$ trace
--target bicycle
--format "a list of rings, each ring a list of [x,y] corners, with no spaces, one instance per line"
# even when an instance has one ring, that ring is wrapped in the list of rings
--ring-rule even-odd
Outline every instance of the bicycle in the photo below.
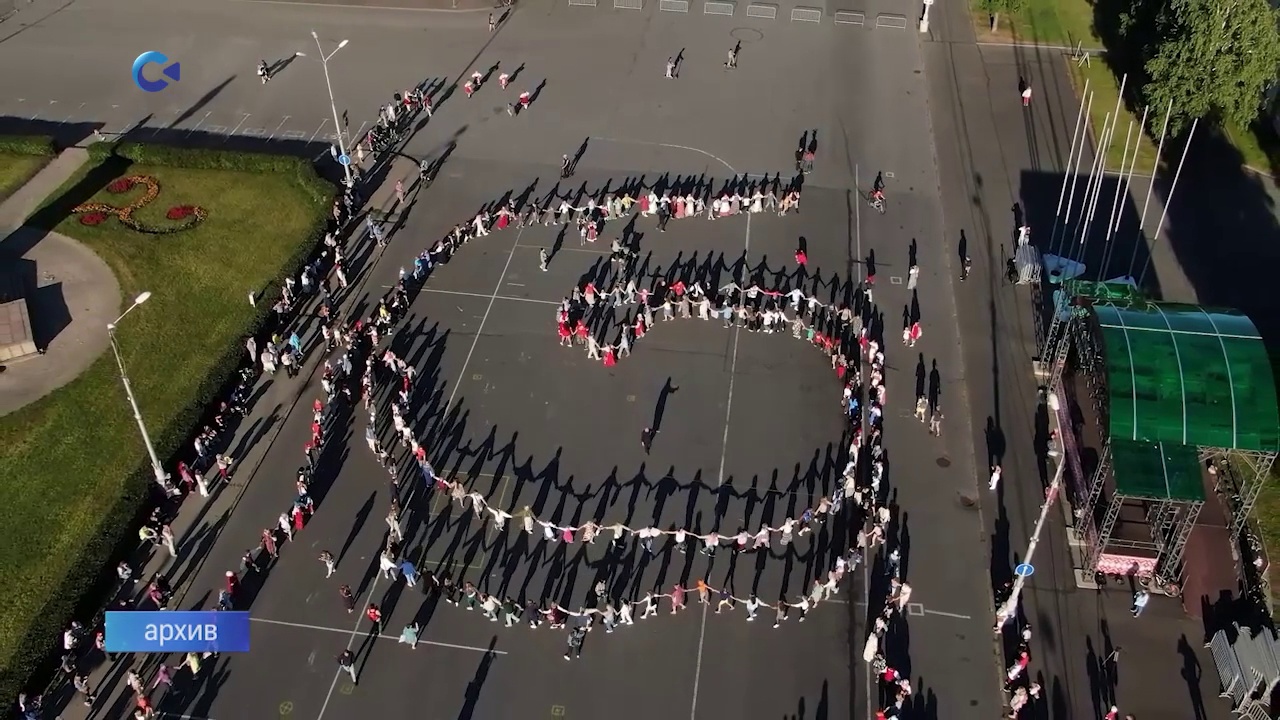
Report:
[[[867,200],[870,205],[877,210],[880,214],[884,214],[886,210],[883,193],[878,193],[874,191],[867,194]]]

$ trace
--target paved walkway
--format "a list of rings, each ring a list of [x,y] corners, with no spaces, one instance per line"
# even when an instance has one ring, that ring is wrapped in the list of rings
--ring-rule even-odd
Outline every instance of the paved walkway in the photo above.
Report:
[[[176,559],[148,544],[141,546],[129,560],[137,577],[167,576],[173,584],[173,607],[189,607],[187,596],[229,519],[259,471],[269,472],[264,463],[282,429],[287,425],[296,407],[308,411],[313,400],[324,396],[318,372],[323,366],[324,353],[311,352],[304,360],[297,377],[289,378],[283,372],[270,377],[260,372],[251,389],[249,412],[231,427],[225,444],[226,452],[236,459],[230,482],[219,486],[208,499],[191,494],[182,502],[170,524],[178,537],[179,555]],[[102,708],[132,708],[133,696],[122,680],[126,668],[150,670],[142,666],[147,656],[124,654],[90,667],[88,675],[100,698],[93,709],[73,700],[74,692],[62,677],[55,678],[45,694],[45,711],[64,720],[88,720],[118,716]],[[379,256],[371,254],[347,293],[340,299],[338,317],[345,317],[353,305],[366,302],[370,293],[381,296],[381,289],[366,289]],[[306,338],[318,333],[317,295],[305,299],[290,327]],[[346,248],[349,257],[364,257],[371,241],[356,224]],[[363,210],[388,207],[395,200],[376,185],[369,191],[382,205],[367,204]]]
[[[86,149],[69,147],[0,205],[0,259],[7,265],[13,263],[28,280],[28,306],[37,346],[44,350],[44,354],[5,366],[0,375],[0,417],[38,400],[76,378],[105,351],[109,343],[105,326],[119,314],[122,292],[109,266],[88,247],[67,236],[22,225],[43,200],[62,186],[89,159]]]
[[[957,291],[957,319],[963,339],[969,398],[976,429],[972,444],[1004,469],[1000,492],[987,494],[979,502],[991,526],[992,578],[996,586],[1012,579],[1013,565],[1022,562],[1044,498],[1037,453],[1037,388],[1030,362],[1036,351],[1033,300],[1026,288],[1002,284],[999,273],[1011,251],[1015,220],[1011,207],[1016,201],[1032,226],[1050,228],[1068,159],[1078,103],[1060,51],[975,45],[969,13],[957,6],[941,6],[934,27],[946,41],[927,44],[927,59],[936,139],[948,227],[967,231],[967,253],[973,259],[974,277]],[[1023,617],[1034,627],[1029,676],[1045,688],[1047,702],[1031,711],[1031,717],[1076,718],[1102,717],[1111,703],[1140,718],[1228,717],[1230,709],[1218,699],[1211,656],[1202,650],[1204,627],[1175,600],[1156,596],[1140,620],[1129,615],[1130,590],[1117,584],[1096,592],[1076,588],[1062,513],[1055,511],[1050,517],[1034,560],[1035,571],[1022,596]],[[1163,288],[1187,292],[1177,257],[1160,248],[1153,253]],[[1037,87],[1036,100],[1028,111],[1015,96],[1019,76]]]

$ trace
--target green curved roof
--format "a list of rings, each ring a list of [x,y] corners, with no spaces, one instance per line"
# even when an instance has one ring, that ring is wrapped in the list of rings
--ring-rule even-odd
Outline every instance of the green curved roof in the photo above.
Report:
[[[1262,340],[1250,318],[1237,311],[1181,304],[1144,302],[1119,304],[1097,299],[1092,306],[1101,331],[1109,391],[1110,435],[1112,439],[1270,452],[1280,449],[1280,417],[1271,363]]]

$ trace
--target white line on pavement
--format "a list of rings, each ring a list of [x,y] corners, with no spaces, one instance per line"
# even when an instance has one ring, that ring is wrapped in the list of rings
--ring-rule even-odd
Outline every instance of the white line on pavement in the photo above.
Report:
[[[725,472],[730,431],[730,425],[739,342],[740,330],[735,323],[732,354],[730,367],[721,454],[718,473],[718,485],[723,486],[726,481]],[[708,606],[704,603],[701,619],[691,703],[691,720],[696,720],[697,714],[701,667],[703,658]],[[737,171],[725,161],[711,154],[699,149],[680,146],[668,146],[699,153],[717,160],[736,177]],[[744,256],[749,254],[751,219],[749,213],[746,222],[744,242]]]
[[[204,117],[190,130],[188,131],[187,136],[189,136],[199,130],[205,121],[209,118],[213,111],[208,111]]]
[[[554,301],[510,296],[494,295],[478,293],[433,289],[424,287],[420,289],[420,292],[451,295],[480,298],[492,300],[500,300],[550,305],[559,305],[561,302]]]
[[[574,252],[599,255],[612,255],[611,251],[598,250],[587,248],[568,248],[562,247],[558,252]],[[545,246],[522,244],[518,247],[533,249],[550,249]]]
[[[319,135],[327,123],[329,119],[324,119],[316,130],[311,136],[309,142],[314,141],[316,136]]]
[[[351,634],[350,630],[309,624],[258,618],[251,618],[251,622],[255,622],[286,627],[339,634]],[[471,646],[424,640],[419,640],[419,644],[447,648],[498,655],[509,655],[507,651],[491,650],[486,647]],[[398,636],[379,634],[379,639],[400,641]]]
[[[340,135],[339,133],[333,133],[333,139],[338,140],[343,150],[349,150],[353,149],[355,144],[359,142],[362,137],[363,130],[368,123],[368,120],[362,122],[354,134],[350,134],[347,130],[343,130]]]
[[[963,620],[972,620],[973,618],[968,615],[926,609],[922,610],[924,614],[951,618]]]
[[[244,117],[235,127],[224,139],[224,144],[230,136],[235,134],[239,129],[247,120],[251,115],[249,114],[245,114]]]
[[[287,122],[291,116],[285,115],[281,122],[268,138],[269,140],[273,138]]]
[[[917,613],[908,613],[914,615],[930,615],[944,617],[961,620],[973,620],[973,616],[929,609],[921,607],[922,609]],[[830,603],[848,605],[848,601],[840,599],[829,599],[821,601],[824,603]],[[854,605],[860,607],[866,607],[868,603],[861,601],[855,601]],[[912,607],[918,604],[911,603]]]

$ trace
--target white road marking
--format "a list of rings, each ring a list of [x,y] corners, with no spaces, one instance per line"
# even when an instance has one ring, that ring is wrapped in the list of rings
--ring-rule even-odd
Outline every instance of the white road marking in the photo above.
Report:
[[[249,619],[253,622],[309,630],[342,634],[351,634],[349,630],[302,623],[256,618]],[[424,640],[419,640],[419,644],[440,647],[483,653],[491,653],[495,655],[509,655],[507,651],[491,650],[486,647],[470,646]],[[399,641],[399,636],[380,634],[376,637],[380,639]]]
[[[718,485],[723,486],[726,480],[725,473],[731,414],[740,331],[735,323],[733,347],[726,406],[724,429],[722,439],[722,449],[718,473]],[[702,610],[691,701],[690,720],[696,720],[697,715],[701,668],[703,659],[708,605],[704,604]],[[715,159],[736,176],[738,172],[725,161],[705,151],[695,148],[674,145],[656,144],[661,146],[687,150]],[[749,253],[750,243],[750,226],[751,218],[749,213],[746,222],[744,245],[744,254]]]
[[[268,139],[272,139],[275,135],[287,122],[291,116],[285,115],[281,122],[268,138]]]
[[[611,251],[604,251],[585,248],[567,248],[563,247],[556,252],[575,252],[599,255],[612,255]],[[521,244],[520,248],[543,249],[550,249],[540,245],[531,245]],[[450,175],[450,177],[462,177],[459,175]]]
[[[550,305],[559,305],[561,302],[555,301],[510,296],[494,295],[488,295],[480,293],[476,293],[425,288],[420,288],[420,292],[461,296],[519,302]]]
[[[247,120],[251,115],[249,114],[245,114],[241,121],[229,132],[224,140],[225,143],[228,140],[230,136],[235,134],[239,129]]]
[[[317,135],[319,135],[329,120],[328,119],[324,119],[316,130],[311,136],[309,142],[314,140]]]
[[[961,620],[973,620],[973,616],[956,613],[934,610],[926,608],[921,603],[909,603],[909,608],[919,608],[919,611],[913,610],[907,613],[914,616],[930,615],[944,617]],[[847,605],[849,601],[838,599],[830,599],[822,601],[824,603],[831,603]],[[853,604],[859,607],[867,607],[868,603],[863,601],[857,601]]]
[[[199,130],[199,129],[212,113],[212,111],[208,111],[204,117],[190,130],[188,131],[187,136],[189,136]]]

